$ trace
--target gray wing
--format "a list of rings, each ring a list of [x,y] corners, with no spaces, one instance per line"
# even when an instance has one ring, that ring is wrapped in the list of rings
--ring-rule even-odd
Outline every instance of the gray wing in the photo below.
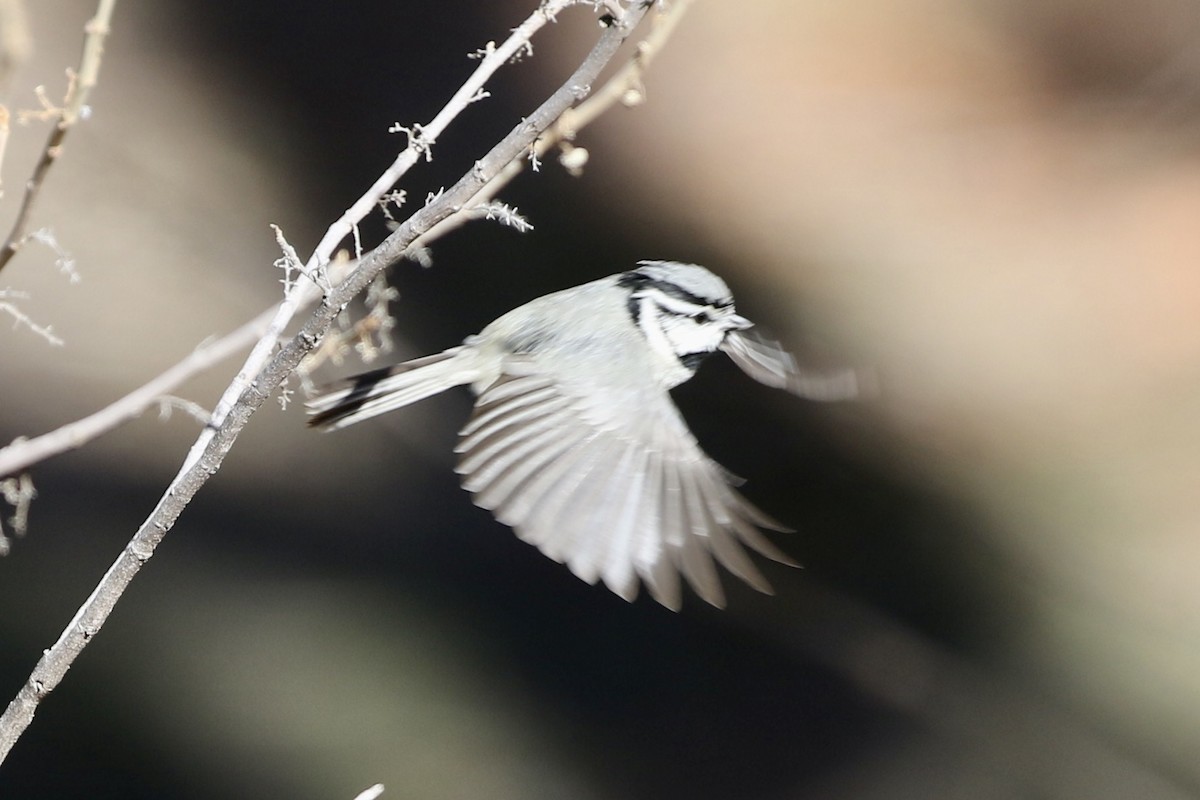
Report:
[[[623,386],[617,402],[603,403],[583,392],[575,393],[530,367],[509,370],[479,396],[472,418],[460,433],[458,472],[477,505],[490,510],[524,539],[589,583],[601,580],[619,596],[632,601],[642,581],[657,601],[675,610],[681,603],[680,574],[709,603],[722,607],[725,596],[712,558],[759,591],[770,593],[770,586],[742,548],[742,543],[777,561],[795,564],[763,536],[758,527],[786,530],[735,492],[722,468],[703,453],[666,392],[656,387]],[[635,408],[635,415],[613,411]]]
[[[821,401],[847,400],[877,394],[877,382],[872,372],[847,368],[820,371],[800,368],[792,355],[785,350],[779,342],[761,336],[753,331],[730,331],[720,348],[748,375],[756,381],[775,388],[781,388],[806,399]]]

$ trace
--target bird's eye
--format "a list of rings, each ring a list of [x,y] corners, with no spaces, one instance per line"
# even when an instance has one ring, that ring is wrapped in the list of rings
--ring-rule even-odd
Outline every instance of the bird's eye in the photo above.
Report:
[[[690,316],[690,319],[698,324],[707,324],[712,321],[708,311],[702,311]]]

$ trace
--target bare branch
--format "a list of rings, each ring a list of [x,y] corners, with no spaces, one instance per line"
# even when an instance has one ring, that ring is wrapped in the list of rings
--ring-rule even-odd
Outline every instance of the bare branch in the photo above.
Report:
[[[302,380],[302,388],[310,393],[314,388],[308,376],[327,360],[339,365],[349,352],[355,352],[362,362],[368,364],[392,350],[392,341],[389,333],[396,323],[389,306],[399,298],[399,292],[388,283],[385,274],[381,272],[368,287],[364,304],[368,312],[351,324],[346,313],[339,315],[336,330],[331,330],[322,340],[319,346],[304,359],[297,371]]]
[[[275,266],[284,271],[284,276],[281,280],[284,286],[285,297],[293,291],[295,284],[293,273],[304,276],[318,286],[322,291],[327,293],[330,289],[324,265],[320,264],[311,270],[307,268],[293,247],[286,239],[281,228],[273,223],[271,227],[275,234],[276,241],[282,252],[282,257],[275,262]]]
[[[327,332],[342,309],[386,267],[398,261],[418,238],[439,222],[461,212],[473,197],[509,163],[522,155],[575,102],[586,97],[600,73],[645,14],[648,6],[638,1],[625,10],[621,19],[605,29],[584,62],[551,97],[515,128],[452,187],[413,214],[372,251],[364,256],[346,279],[325,296],[298,333],[272,356],[279,330],[317,288],[309,281],[300,281],[275,312],[266,333],[231,386],[162,498],[51,648],[47,649],[20,691],[0,718],[0,761],[29,725],[40,701],[57,687],[78,655],[106,621],[119,598],[197,492],[220,467],[248,420]],[[506,43],[484,57],[472,78],[455,94],[461,111],[482,85],[480,71],[504,51],[515,52],[560,9],[570,3],[545,1]],[[390,170],[329,231],[306,265],[309,269],[328,261],[331,251],[394,184]],[[435,138],[455,114],[444,110],[425,130]],[[411,166],[417,155],[410,147],[394,165]]]
[[[28,239],[27,230],[35,203],[49,171],[60,155],[68,132],[80,118],[86,108],[86,100],[96,82],[103,53],[104,42],[110,30],[110,23],[116,0],[99,0],[96,14],[85,26],[86,35],[79,70],[71,72],[68,92],[61,109],[55,109],[58,120],[44,148],[32,176],[26,185],[25,194],[15,222],[0,251],[0,272]]]
[[[250,345],[265,329],[274,307],[232,333],[196,349],[192,354],[149,382],[96,413],[38,437],[20,440],[0,449],[0,476],[13,475],[45,459],[79,447],[114,428],[139,416],[163,396],[169,394],[188,379]]]
[[[536,159],[557,145],[564,145],[563,167],[573,174],[578,174],[587,159],[587,150],[569,145],[578,132],[618,102],[628,106],[637,105],[645,94],[642,77],[656,55],[660,52],[693,0],[673,0],[668,4],[656,4],[648,35],[638,43],[636,51],[629,61],[598,90],[578,105],[569,109],[545,132],[533,142],[529,159],[518,159],[511,162],[469,201],[468,208],[489,202],[528,165],[537,164]],[[418,240],[419,246],[425,246],[468,221],[469,217],[464,215],[446,218]]]
[[[493,74],[527,46],[531,37],[552,20],[559,11],[574,4],[575,0],[543,0],[538,9],[516,28],[505,42],[498,46],[490,42],[473,73],[432,120],[420,126],[425,142],[435,141],[458,115],[471,104]],[[388,195],[402,176],[425,155],[426,149],[410,138],[409,145],[366,191],[326,232],[305,265],[309,273],[329,263],[336,249],[347,236],[355,235],[360,222],[380,204],[381,199]],[[300,282],[277,308],[265,334],[254,347],[242,368],[214,408],[214,424],[219,425],[275,352],[276,345],[284,330],[298,311],[316,300],[319,295],[318,287],[309,282]],[[184,466],[190,468],[209,442],[203,437],[193,447]]]
[[[9,289],[0,289],[0,313],[9,315],[14,321],[14,327],[24,326],[51,345],[60,347],[64,344],[63,340],[55,334],[50,326],[43,326],[37,323],[12,302],[13,299],[24,299],[29,295]],[[0,470],[0,476],[8,474]]]
[[[355,800],[377,800],[384,792],[384,784],[375,784],[375,785],[365,790],[356,796]]]
[[[210,412],[195,402],[173,395],[163,395],[155,399],[159,409],[159,418],[164,421],[170,419],[174,411],[182,411],[201,425],[209,424]]]
[[[191,377],[261,338],[266,342],[268,328],[282,330],[292,315],[281,320],[282,307],[278,303],[224,338],[196,351],[171,369],[101,411],[58,430],[0,449],[0,476],[12,474],[42,460],[76,448],[119,425],[138,417],[163,394],[170,392]],[[570,146],[568,140],[602,113],[625,98],[632,87],[641,87],[642,75],[678,23],[692,0],[674,0],[668,8],[654,10],[647,37],[638,44],[636,54],[593,95],[563,114],[553,126],[537,138],[535,146],[543,154],[557,144]],[[389,183],[378,197],[371,194],[383,182],[381,178],[353,207],[361,217],[348,211],[331,227],[304,269],[316,263],[326,265],[326,280],[334,284],[352,265],[337,263],[332,250],[347,233],[355,238],[356,259],[361,261],[361,246],[357,239],[358,223],[371,209],[363,209],[369,196],[390,220],[404,202],[405,192]],[[368,302],[370,311],[365,318],[324,339],[306,369],[326,360],[337,362],[351,347],[367,359],[391,346],[385,334],[392,322],[384,313],[387,305]],[[430,228],[404,255],[424,264],[428,256],[427,245],[472,219],[496,214],[491,200],[526,167],[525,159],[515,159],[481,189],[462,210]],[[471,57],[502,62],[517,46],[506,46],[502,51],[492,42]],[[298,284],[292,298],[296,311],[315,302],[320,293]],[[565,168],[581,168],[588,151],[574,146]],[[247,374],[264,363],[261,358],[250,358],[239,375]],[[571,2],[562,2],[553,7],[545,6],[540,13],[553,15]],[[510,221],[519,231],[522,218],[516,214]],[[386,174],[395,172],[405,155],[401,155]],[[467,95],[461,88],[447,106]],[[479,162],[472,168],[478,178],[483,175]],[[501,64],[488,63],[488,77]],[[298,271],[302,269],[297,256],[291,266]],[[210,349],[216,358],[200,357]],[[482,79],[471,85],[482,91]],[[248,382],[240,377],[239,387],[244,388]],[[0,311],[9,311],[1,302]],[[432,121],[425,129],[436,127]]]
[[[42,227],[28,234],[25,240],[37,242],[53,252],[55,256],[55,264],[61,273],[67,276],[70,283],[74,284],[81,281],[82,277],[76,268],[76,263],[74,258],[59,241],[57,237],[50,228]]]

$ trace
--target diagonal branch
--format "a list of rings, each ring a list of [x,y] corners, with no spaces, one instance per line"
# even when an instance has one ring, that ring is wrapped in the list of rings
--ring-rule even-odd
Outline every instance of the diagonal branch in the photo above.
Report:
[[[219,468],[249,419],[329,329],[339,312],[386,267],[396,262],[419,236],[442,220],[462,211],[481,188],[513,160],[523,156],[543,132],[574,104],[587,96],[600,73],[647,12],[648,4],[635,2],[607,27],[583,63],[558,90],[468,171],[455,185],[415,213],[361,260],[348,278],[324,297],[300,331],[260,369],[255,372],[243,390],[235,379],[239,397],[223,416],[216,412],[208,430],[201,435],[162,498],[54,644],[41,658],[28,679],[0,718],[0,761],[4,758],[32,720],[39,703],[60,683],[70,666],[104,624],[120,596],[195,495]],[[550,3],[545,3],[538,11],[543,14]],[[297,286],[313,287],[309,281]],[[268,351],[276,344],[272,337]]]
[[[113,403],[86,417],[62,426],[47,434],[30,439],[21,439],[0,450],[0,478],[16,474],[42,460],[80,447],[108,431],[141,415],[145,410],[193,376],[233,355],[261,336],[273,311],[274,307],[224,337],[200,346],[188,356],[148,382]]]
[[[0,250],[0,272],[27,241],[29,224],[33,209],[47,175],[60,156],[66,136],[83,114],[87,98],[97,79],[105,41],[110,29],[110,23],[116,0],[99,0],[96,14],[85,26],[86,38],[78,72],[72,74],[66,99],[56,115],[58,119],[43,150],[32,176],[26,184],[23,200],[12,228]]]
[[[693,0],[673,0],[670,4],[660,8],[650,21],[651,27],[646,37],[637,44],[637,50],[627,63],[607,80],[603,86],[578,105],[566,110],[545,133],[535,140],[532,151],[533,158],[539,158],[557,145],[572,141],[580,130],[619,102],[631,106],[641,102],[643,92],[642,77],[655,57],[663,48]],[[525,170],[531,159],[518,159],[510,162],[471,199],[469,207],[481,205],[495,198],[504,187]],[[461,226],[468,218],[456,215],[440,222],[420,238],[417,244],[423,246]]]
[[[0,448],[0,477],[13,475],[41,461],[79,447],[122,424],[140,416],[161,395],[169,393],[191,377],[263,338],[280,308],[276,303],[243,326],[200,348],[158,376],[96,413],[36,437],[24,438]],[[628,62],[582,103],[569,109],[534,142],[534,151],[539,157],[561,142],[572,140],[579,131],[618,102],[626,102],[627,93],[636,90],[654,55],[660,52],[692,0],[674,0],[669,7],[659,9],[650,21],[650,30]],[[477,215],[471,210],[487,203],[525,169],[528,159],[512,160],[458,212],[435,225],[418,239],[417,246],[427,246]],[[415,154],[402,156],[388,169],[389,182],[380,180],[354,205],[370,211],[377,201],[372,191],[386,192],[394,183],[393,176],[401,162],[415,161]],[[339,231],[352,231],[359,220],[348,210],[334,226]],[[327,248],[317,247],[327,262],[339,240],[331,233],[325,237],[333,243]],[[459,90],[445,108],[462,108],[455,99],[467,100],[474,95]],[[422,130],[439,130],[445,127],[444,112]],[[296,306],[304,307],[316,301],[320,294],[310,290]],[[249,362],[243,373],[255,366]],[[510,45],[498,54],[514,49]],[[471,85],[482,86],[482,80]]]
[[[517,54],[529,48],[532,36],[544,26],[554,21],[559,12],[579,2],[579,0],[542,0],[537,9],[499,47],[490,42],[481,54],[479,66],[430,123],[411,126],[408,146],[359,199],[329,228],[304,266],[307,274],[316,274],[331,261],[334,251],[345,238],[356,232],[358,223],[374,210],[402,176],[422,158],[429,158],[432,145],[450,123],[467,107],[478,99],[487,80],[502,66],[511,62]],[[265,333],[255,345],[242,368],[214,408],[212,425],[219,425],[273,354],[283,332],[297,312],[320,297],[320,288],[309,280],[300,281],[277,308]],[[206,432],[197,440],[184,463],[185,469],[193,465],[211,438]],[[394,130],[406,130],[405,126],[395,125]],[[645,11],[643,6],[638,13],[639,20]],[[461,211],[461,205],[451,213]]]

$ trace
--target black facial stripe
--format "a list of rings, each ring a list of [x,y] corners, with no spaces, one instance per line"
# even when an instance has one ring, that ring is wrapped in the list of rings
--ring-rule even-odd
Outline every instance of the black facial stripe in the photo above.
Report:
[[[622,274],[618,282],[620,286],[631,287],[636,291],[656,290],[670,297],[699,306],[712,306],[716,308],[723,308],[731,306],[733,302],[731,298],[717,299],[704,298],[690,292],[673,282],[658,279],[646,274],[640,270],[632,270]]]
[[[690,371],[695,372],[703,361],[712,354],[712,351],[700,351],[676,356],[682,365]],[[630,296],[628,303],[629,312],[637,328],[645,337],[646,333],[640,322],[641,318],[641,304],[644,298],[635,294]],[[661,309],[662,305],[656,304]]]

